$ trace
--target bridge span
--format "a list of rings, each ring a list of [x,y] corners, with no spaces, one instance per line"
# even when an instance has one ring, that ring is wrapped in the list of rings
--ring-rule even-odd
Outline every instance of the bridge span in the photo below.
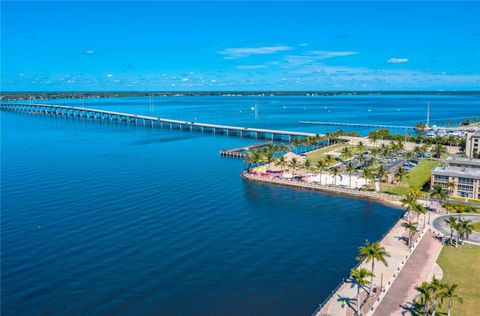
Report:
[[[185,130],[205,132],[230,136],[248,137],[252,138],[282,141],[282,140],[291,141],[291,139],[308,137],[317,135],[313,133],[290,131],[245,127],[212,124],[189,121],[185,121],[133,114],[109,111],[105,110],[88,108],[46,104],[1,103],[0,110],[16,111],[41,114],[90,119],[118,122],[122,122],[136,125],[141,124],[146,126]]]

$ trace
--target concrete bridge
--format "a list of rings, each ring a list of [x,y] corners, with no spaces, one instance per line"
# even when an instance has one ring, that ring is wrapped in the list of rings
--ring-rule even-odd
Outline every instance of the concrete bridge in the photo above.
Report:
[[[125,113],[109,111],[100,109],[43,104],[30,104],[2,103],[0,106],[0,110],[15,111],[79,118],[110,121],[117,122],[122,122],[129,124],[148,126],[192,131],[196,131],[231,136],[246,137],[282,141],[282,140],[289,141],[296,138],[303,138],[316,135],[312,133],[289,131],[254,128],[223,125],[212,124],[161,118],[148,116]]]

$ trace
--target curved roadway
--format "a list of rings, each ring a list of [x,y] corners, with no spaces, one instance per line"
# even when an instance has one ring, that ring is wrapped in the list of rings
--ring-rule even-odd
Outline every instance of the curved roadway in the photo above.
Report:
[[[450,236],[450,227],[443,221],[446,219],[450,216],[453,216],[463,218],[470,220],[472,220],[472,222],[480,222],[480,214],[450,214],[448,215],[440,216],[433,221],[433,227],[438,231],[446,235],[446,236]],[[475,231],[464,241],[480,244],[480,233]]]

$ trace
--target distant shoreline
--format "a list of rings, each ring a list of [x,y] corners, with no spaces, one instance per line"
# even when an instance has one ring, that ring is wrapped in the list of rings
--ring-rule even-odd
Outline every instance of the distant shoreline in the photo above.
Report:
[[[246,97],[297,96],[313,97],[330,96],[337,96],[390,95],[480,95],[480,91],[9,91],[4,91],[0,93],[0,100],[6,101],[35,99],[39,100],[52,99],[68,99],[91,98],[113,98],[136,97],[178,97],[187,96],[192,97],[196,96],[203,97],[209,96]]]

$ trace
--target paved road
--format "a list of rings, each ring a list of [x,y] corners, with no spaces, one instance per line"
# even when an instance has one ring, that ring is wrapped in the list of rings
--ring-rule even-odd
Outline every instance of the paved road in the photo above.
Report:
[[[433,227],[438,231],[446,235],[446,236],[450,236],[450,227],[443,221],[446,219],[450,216],[460,217],[465,219],[472,220],[472,222],[480,222],[480,214],[450,214],[448,215],[440,216],[433,221]],[[480,244],[480,233],[474,232],[473,232],[466,241],[474,242]],[[455,236],[455,231],[454,233],[454,238]]]
[[[442,248],[442,243],[436,238],[432,232],[427,231],[419,244],[403,268],[387,293],[373,315],[374,316],[397,315],[408,315],[413,301],[417,295],[414,287],[420,284],[426,279],[433,267]]]

